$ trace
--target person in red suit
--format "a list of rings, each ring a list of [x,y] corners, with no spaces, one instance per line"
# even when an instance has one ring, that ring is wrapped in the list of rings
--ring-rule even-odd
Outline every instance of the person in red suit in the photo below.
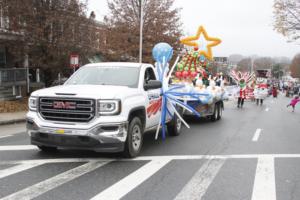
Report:
[[[244,79],[241,79],[239,83],[240,90],[239,91],[238,102],[237,107],[240,108],[240,107],[242,108],[244,104],[244,101],[246,97],[246,84]]]
[[[274,98],[277,98],[277,89],[274,85],[272,89],[272,94]]]

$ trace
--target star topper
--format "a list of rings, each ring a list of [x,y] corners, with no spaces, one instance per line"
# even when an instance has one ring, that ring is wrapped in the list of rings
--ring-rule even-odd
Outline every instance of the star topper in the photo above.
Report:
[[[200,38],[202,33],[205,39],[205,40],[211,42],[206,45],[207,51],[203,50],[199,50],[199,54],[202,55],[204,55],[207,59],[212,60],[213,57],[212,52],[212,47],[216,46],[221,43],[221,41],[220,39],[208,36],[207,32],[206,31],[203,26],[200,26],[198,29],[196,36],[192,36],[181,39],[180,42],[188,46],[192,46],[198,48],[199,48],[199,44],[198,41]]]

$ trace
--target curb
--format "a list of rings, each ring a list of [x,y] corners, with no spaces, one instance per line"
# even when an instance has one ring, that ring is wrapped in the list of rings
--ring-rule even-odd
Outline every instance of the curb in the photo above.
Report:
[[[2,121],[0,121],[0,126],[3,125],[7,125],[19,123],[23,123],[27,121],[26,120],[25,118],[21,119],[17,119]]]

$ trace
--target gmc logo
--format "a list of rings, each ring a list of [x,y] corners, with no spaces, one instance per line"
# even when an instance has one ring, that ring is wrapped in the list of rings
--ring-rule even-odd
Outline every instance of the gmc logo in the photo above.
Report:
[[[53,108],[56,109],[76,109],[76,103],[74,102],[68,102],[58,101],[54,101],[53,104]]]

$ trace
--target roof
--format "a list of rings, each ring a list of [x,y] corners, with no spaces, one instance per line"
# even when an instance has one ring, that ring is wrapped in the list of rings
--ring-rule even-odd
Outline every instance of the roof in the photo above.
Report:
[[[152,65],[150,64],[144,63],[140,63],[124,62],[103,62],[99,63],[94,63],[85,65],[85,66],[90,67],[99,67],[103,66],[103,67],[105,66],[106,67],[110,66],[115,67],[134,67],[139,68],[143,65]]]

